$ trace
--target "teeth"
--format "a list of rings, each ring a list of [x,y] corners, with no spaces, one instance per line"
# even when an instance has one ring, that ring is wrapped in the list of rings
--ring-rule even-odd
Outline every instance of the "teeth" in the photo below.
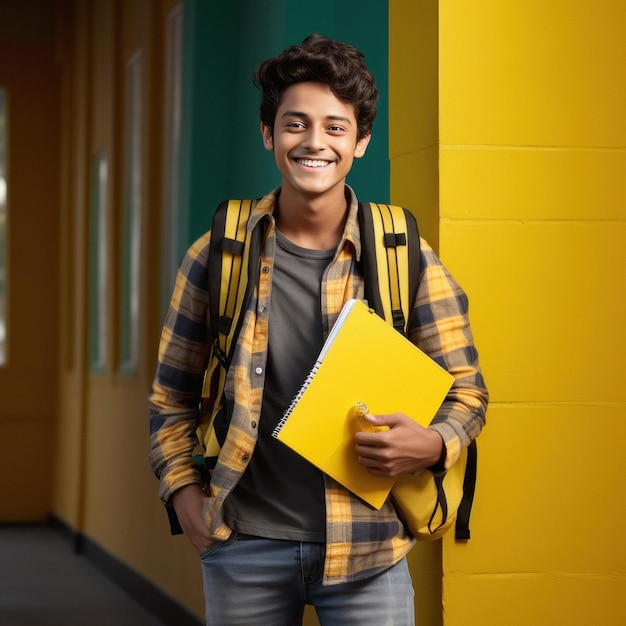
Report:
[[[309,167],[324,167],[328,165],[328,161],[321,160],[301,159],[297,159],[297,162],[302,165]]]

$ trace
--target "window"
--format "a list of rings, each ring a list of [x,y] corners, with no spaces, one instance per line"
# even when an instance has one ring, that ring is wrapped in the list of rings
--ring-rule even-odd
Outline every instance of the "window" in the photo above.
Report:
[[[90,312],[89,316],[90,328],[89,354],[90,372],[95,373],[104,373],[106,365],[106,340],[107,328],[106,324],[107,316],[106,306],[107,268],[107,204],[108,162],[105,154],[101,152],[94,156],[92,168],[90,217]]]
[[[120,365],[120,373],[127,375],[136,375],[138,366],[139,336],[140,277],[142,202],[142,62],[141,52],[128,59],[126,70],[125,158],[124,165],[124,205],[121,292]]]
[[[0,88],[0,366],[6,365],[7,361],[7,254],[8,239],[7,218],[7,160],[6,156],[7,150],[7,109],[6,102],[7,98],[5,89]]]

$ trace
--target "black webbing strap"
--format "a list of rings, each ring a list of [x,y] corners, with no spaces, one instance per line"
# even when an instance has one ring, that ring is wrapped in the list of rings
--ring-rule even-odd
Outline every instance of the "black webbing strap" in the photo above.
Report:
[[[212,268],[209,278],[209,293],[210,311],[209,320],[212,334],[216,335],[220,330],[219,320],[220,316],[219,304],[220,300],[221,284],[222,256],[222,243],[224,236],[227,213],[228,202],[223,202],[219,204],[213,217],[211,231],[211,242],[209,248],[208,267]]]
[[[470,534],[469,523],[474,496],[477,474],[477,446],[474,439],[469,445],[467,449],[467,462],[463,487],[463,496],[457,514],[455,530],[455,538],[459,541],[466,541],[470,539]]]
[[[435,506],[428,523],[428,528],[430,533],[434,533],[447,521],[448,515],[448,507],[443,482],[445,475],[442,476],[439,475],[433,476],[433,478],[437,492],[437,500]],[[442,513],[442,517],[440,525],[433,529],[431,526],[434,518],[439,508],[441,508]]]
[[[370,203],[360,202],[358,211],[361,245],[361,262],[363,269],[363,275],[365,283],[365,296],[367,299],[369,307],[373,309],[378,315],[384,318],[384,311],[379,290],[379,286],[378,265],[376,259],[376,244],[374,234],[374,229],[372,215],[372,209]]]

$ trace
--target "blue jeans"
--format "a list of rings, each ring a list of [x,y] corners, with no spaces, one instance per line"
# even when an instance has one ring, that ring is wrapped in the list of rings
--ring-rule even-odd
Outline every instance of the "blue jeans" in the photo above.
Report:
[[[414,626],[413,589],[406,558],[382,573],[361,581],[328,586],[321,585],[325,550],[324,544],[256,538],[245,536],[214,544],[201,558],[203,576],[207,626],[295,626],[301,624],[306,603],[314,605],[321,626]]]

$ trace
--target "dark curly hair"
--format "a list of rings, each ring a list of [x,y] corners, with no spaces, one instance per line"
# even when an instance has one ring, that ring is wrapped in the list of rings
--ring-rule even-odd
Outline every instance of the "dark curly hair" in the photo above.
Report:
[[[310,81],[319,82],[328,86],[337,98],[346,103],[353,105],[358,127],[357,135],[359,140],[371,133],[377,110],[378,90],[373,76],[366,67],[363,54],[354,47],[318,34],[311,34],[304,39],[301,44],[288,47],[276,57],[268,59],[259,65],[253,75],[254,84],[261,90],[262,99],[260,107],[260,120],[273,130],[277,110],[281,102],[284,91],[293,84]]]

